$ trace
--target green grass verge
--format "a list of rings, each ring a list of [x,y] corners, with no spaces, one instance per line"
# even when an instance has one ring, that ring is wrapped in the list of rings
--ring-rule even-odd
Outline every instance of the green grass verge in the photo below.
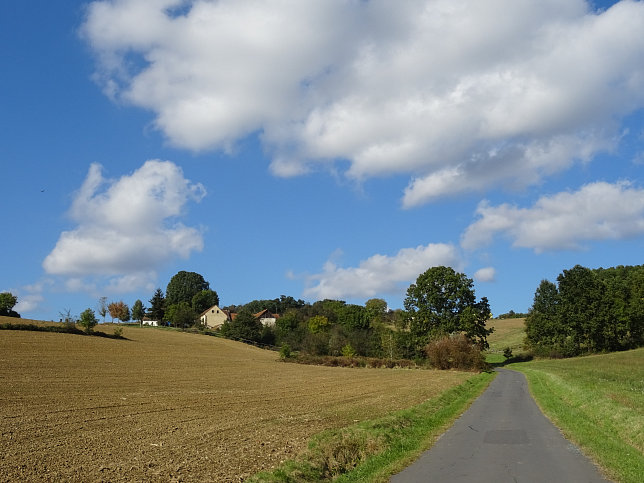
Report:
[[[267,483],[316,482],[320,481],[357,482],[386,482],[392,474],[399,472],[410,464],[438,438],[453,422],[487,387],[494,377],[495,373],[482,373],[473,376],[464,383],[441,394],[419,405],[376,420],[362,422],[346,428],[322,432],[312,439],[307,450],[296,460],[287,461],[273,471],[260,473],[247,481]]]
[[[532,394],[543,411],[562,431],[566,437],[581,447],[584,452],[598,463],[609,477],[620,482],[641,482],[644,474],[644,348],[631,351],[561,360],[545,360],[514,364],[508,366],[524,373],[527,377]]]
[[[498,353],[486,353],[485,356],[485,361],[489,364],[497,365],[502,365],[506,361],[506,357],[502,354]]]

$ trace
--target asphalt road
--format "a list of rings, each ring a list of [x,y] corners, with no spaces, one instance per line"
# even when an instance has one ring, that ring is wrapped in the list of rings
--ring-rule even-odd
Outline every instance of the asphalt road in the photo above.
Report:
[[[450,483],[456,482],[500,483],[509,482],[529,483],[546,482],[585,483],[606,482],[594,465],[572,444],[564,438],[560,431],[542,414],[529,393],[525,376],[518,372],[499,368],[499,373],[489,387],[440,439],[412,465],[390,479],[391,483],[432,482]]]

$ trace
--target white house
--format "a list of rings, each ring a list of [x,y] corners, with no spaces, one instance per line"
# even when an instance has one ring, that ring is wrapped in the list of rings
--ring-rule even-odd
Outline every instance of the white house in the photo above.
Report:
[[[276,321],[279,315],[271,313],[269,310],[266,309],[254,315],[264,326],[275,326]]]
[[[207,327],[212,328],[216,328],[221,327],[228,318],[227,313],[221,309],[216,305],[214,305],[208,309],[203,312],[200,316],[201,323]]]

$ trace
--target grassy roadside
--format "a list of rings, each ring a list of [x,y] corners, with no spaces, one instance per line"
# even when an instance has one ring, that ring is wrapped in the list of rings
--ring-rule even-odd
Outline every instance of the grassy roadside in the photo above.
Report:
[[[560,428],[567,438],[573,441],[601,466],[609,477],[620,482],[641,482],[644,474],[644,348],[631,351],[561,360],[544,360],[513,364],[508,367],[524,372],[528,380],[531,392],[544,413]]]
[[[392,474],[402,470],[412,462],[436,440],[453,422],[487,387],[494,377],[495,373],[484,373],[475,375],[462,384],[445,392],[439,396],[412,408],[394,413],[386,417],[361,423],[342,429],[322,432],[312,439],[307,450],[295,460],[287,461],[273,471],[260,473],[247,481],[256,482],[311,482],[322,481],[355,482],[386,482]]]

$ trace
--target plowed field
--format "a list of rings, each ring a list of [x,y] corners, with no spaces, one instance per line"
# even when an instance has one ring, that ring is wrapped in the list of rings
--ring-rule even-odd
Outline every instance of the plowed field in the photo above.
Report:
[[[66,334],[0,330],[0,481],[239,481],[260,470],[269,468],[303,450],[309,437],[326,428],[341,427],[416,404],[468,378],[470,374],[444,371],[330,368],[281,363],[276,353],[213,337],[148,328],[126,328],[122,340]]]

